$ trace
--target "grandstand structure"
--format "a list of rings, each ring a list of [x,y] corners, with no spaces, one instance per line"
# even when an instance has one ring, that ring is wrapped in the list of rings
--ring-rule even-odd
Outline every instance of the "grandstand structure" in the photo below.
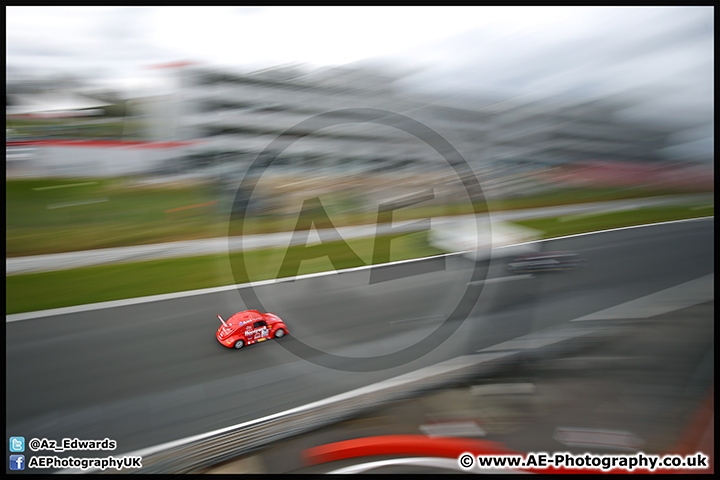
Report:
[[[298,67],[280,67],[257,72],[242,72],[185,62],[164,65],[158,71],[172,80],[172,90],[160,96],[132,99],[132,124],[144,126],[142,142],[116,138],[111,155],[103,155],[103,142],[75,142],[70,138],[40,140],[29,138],[8,140],[8,158],[14,166],[30,165],[44,175],[110,175],[188,172],[236,181],[264,151],[275,161],[266,173],[283,177],[367,175],[406,178],[410,175],[439,178],[453,173],[438,147],[438,137],[452,145],[482,179],[484,188],[499,195],[542,189],[547,175],[533,177],[532,173],[582,161],[665,164],[663,153],[673,132],[672,128],[622,120],[618,113],[630,106],[628,98],[579,103],[565,100],[515,98],[493,103],[479,97],[444,97],[407,93],[394,75],[378,69],[341,67],[306,72]],[[362,109],[389,111],[387,124],[367,122]],[[402,126],[404,118],[428,128],[423,131]],[[320,127],[306,122],[321,114],[326,122]]]
[[[429,142],[392,127],[365,123],[353,123],[353,109],[379,109],[408,117],[430,128],[451,143],[477,172],[521,170],[589,160],[645,162],[663,162],[661,151],[666,146],[671,129],[620,121],[614,113],[629,106],[623,102],[602,102],[575,104],[540,101],[511,100],[490,104],[477,99],[462,98],[455,100],[408,94],[400,90],[393,76],[380,71],[342,67],[307,73],[291,66],[250,73],[244,73],[180,62],[165,69],[175,79],[176,91],[149,105],[141,114],[153,124],[152,139],[159,141],[198,141],[186,152],[191,164],[208,165],[230,162],[247,166],[264,150],[281,139],[287,147],[277,159],[286,169],[337,172],[391,171],[396,170],[432,171],[440,166],[443,159]],[[298,124],[314,116],[336,111],[337,124],[317,131],[297,130]]]

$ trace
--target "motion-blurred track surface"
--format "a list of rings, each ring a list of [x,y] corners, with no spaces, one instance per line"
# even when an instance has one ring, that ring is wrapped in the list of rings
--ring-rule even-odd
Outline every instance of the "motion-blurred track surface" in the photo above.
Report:
[[[412,361],[392,367],[360,357],[372,357],[400,351],[432,333],[458,301],[469,280],[473,264],[460,256],[449,257],[444,270],[417,274],[368,286],[368,270],[258,287],[255,291],[267,309],[286,319],[292,336],[236,351],[222,347],[214,338],[218,313],[225,316],[247,308],[237,291],[225,292],[6,323],[6,437],[112,439],[118,442],[117,450],[93,457],[119,454],[261,417],[395,376],[460,355],[467,354],[526,333],[562,323],[713,273],[714,265],[713,220],[700,220],[601,233],[544,242],[543,250],[573,250],[588,258],[588,269],[566,274],[509,277],[505,270],[506,260],[498,258],[489,265],[488,281],[472,313],[442,345]],[[332,357],[303,359],[289,352],[281,343],[300,340],[331,355],[343,356],[335,368],[324,367]],[[353,357],[376,370],[352,372]]]

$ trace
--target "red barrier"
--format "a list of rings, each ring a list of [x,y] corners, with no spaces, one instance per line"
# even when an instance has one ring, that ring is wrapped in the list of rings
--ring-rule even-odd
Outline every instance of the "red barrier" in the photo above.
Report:
[[[308,449],[303,452],[304,459],[308,465],[312,465],[350,458],[378,455],[399,455],[426,456],[456,458],[467,452],[478,454],[496,455],[503,454],[517,454],[521,453],[508,449],[498,442],[448,437],[430,437],[423,435],[389,435],[385,436],[366,437],[328,444]]]
[[[524,453],[508,449],[501,443],[492,441],[450,437],[430,437],[423,435],[389,435],[354,439],[313,447],[303,451],[303,460],[307,466],[360,457],[404,455],[423,457],[459,458],[463,453],[469,453],[475,456],[482,455],[525,455]],[[679,469],[657,469],[653,471],[642,468],[635,468],[630,472],[622,467],[603,471],[599,469],[587,468],[544,467],[516,469],[516,471],[545,474],[658,474],[713,473],[712,451],[699,450],[692,447],[684,451],[674,451],[673,454],[682,455],[689,455],[700,451],[710,457],[710,468],[701,470]],[[705,417],[702,431],[706,434],[707,422]]]
[[[165,210],[164,213],[168,213],[173,212],[184,210],[206,206],[207,206],[219,203],[216,201],[212,201],[214,202],[210,202],[199,204],[175,208],[173,209]]]

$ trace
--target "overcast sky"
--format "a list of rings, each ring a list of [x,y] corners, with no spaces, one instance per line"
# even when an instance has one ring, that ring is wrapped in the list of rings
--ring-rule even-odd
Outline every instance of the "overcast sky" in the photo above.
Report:
[[[488,93],[498,96],[533,96],[570,95],[583,98],[600,98],[620,92],[640,92],[647,101],[644,107],[627,113],[656,121],[690,126],[700,121],[706,130],[695,128],[684,133],[693,142],[711,136],[713,115],[714,15],[713,7],[587,7],[351,8],[143,7],[6,7],[6,63],[9,75],[16,71],[71,73],[135,94],[147,92],[158,74],[147,66],[184,60],[251,70],[294,62],[316,67],[373,61],[407,73],[403,83],[435,92]]]

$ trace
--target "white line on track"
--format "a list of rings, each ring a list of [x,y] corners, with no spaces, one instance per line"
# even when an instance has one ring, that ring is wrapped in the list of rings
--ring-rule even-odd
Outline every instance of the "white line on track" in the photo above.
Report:
[[[360,396],[407,384],[411,384],[421,378],[447,376],[458,370],[470,367],[485,362],[492,362],[517,353],[515,352],[491,352],[485,355],[470,355],[458,357],[408,373],[319,400],[283,411],[252,420],[176,440],[126,453],[123,456],[137,456],[146,457],[159,452],[230,432],[257,426],[275,419],[315,409],[338,402],[356,398]],[[61,473],[79,473],[77,469],[61,471]],[[95,470],[90,470],[83,473],[95,473]]]
[[[254,425],[276,418],[354,397],[366,393],[401,384],[421,377],[442,374],[447,374],[455,369],[513,354],[519,348],[530,348],[527,343],[521,346],[517,345],[517,341],[523,341],[526,336],[476,352],[484,356],[473,355],[455,358],[423,369],[337,395],[271,415],[243,423],[153,446],[126,454],[145,456],[188,443],[215,436],[243,427]],[[229,286],[164,295],[82,306],[65,309],[55,309],[54,311],[75,309],[85,307],[94,307],[91,309],[109,308],[115,304],[126,304],[148,302],[171,298],[208,293],[233,289],[239,287],[234,285]],[[551,335],[547,338],[535,343],[535,348],[548,344],[564,340],[577,333],[565,332],[565,335]],[[615,229],[619,230],[678,222],[673,221]],[[53,309],[40,312],[30,312],[39,316],[52,315]],[[570,236],[568,237],[613,231],[612,229]],[[425,466],[438,461],[438,458],[428,458]],[[439,467],[441,463],[449,468],[451,466],[444,461],[435,465]],[[344,472],[337,470],[331,473],[355,473],[350,471]],[[8,316],[6,322],[17,321]],[[376,468],[381,465],[376,464],[370,468]],[[358,471],[362,470],[361,466],[357,464]],[[400,463],[403,459],[395,459]],[[299,279],[307,276],[295,277]],[[319,274],[310,274],[315,277]],[[715,217],[702,217],[706,219]],[[29,314],[18,314],[17,316]],[[22,320],[27,318],[18,318]]]
[[[714,274],[710,274],[695,279],[613,307],[572,320],[573,321],[607,320],[622,319],[635,319],[648,318],[695,305],[709,301],[714,299]]]
[[[235,289],[267,285],[294,280],[299,280],[342,273],[350,272],[420,261],[438,257],[460,255],[471,253],[473,251],[464,251],[430,257],[419,258],[399,261],[376,265],[370,265],[335,271],[319,272],[300,276],[254,282],[244,284],[230,285],[187,291],[133,298],[52,309],[7,315],[5,319],[7,323],[51,316],[105,309],[193,296],[217,293]],[[714,216],[695,218],[624,227],[551,238],[505,246],[508,247],[559,240],[581,236],[611,232],[630,229],[657,226],[678,223],[714,219]],[[523,279],[523,274],[513,277],[503,277],[490,280],[499,281],[503,279]]]
[[[533,278],[533,275],[529,274],[524,274],[520,275],[514,275],[503,277],[498,277],[485,280],[481,280],[469,282],[468,285],[490,284],[507,282],[508,281],[513,281],[526,279]]]
[[[388,321],[390,325],[400,324],[412,322],[423,323],[429,323],[433,321],[440,320],[446,318],[442,315],[429,315],[431,316],[416,317],[410,318],[406,318]]]
[[[408,263],[436,258],[463,254],[465,252],[457,252],[448,254],[391,262],[383,264],[368,265],[340,270],[319,272],[296,276],[252,282],[242,284],[228,285],[195,290],[170,293],[88,304],[30,312],[6,315],[6,323],[59,315],[75,313],[127,306],[199,295],[213,294],[242,288],[255,287],[293,281],[364,270]]]
[[[638,228],[658,226],[679,223],[707,220],[714,220],[714,215],[712,216],[706,216],[687,219],[676,220],[629,226],[589,232],[582,233],[550,238],[547,239],[535,240],[517,244],[498,247],[498,248],[502,248],[539,243],[547,241],[565,239],[589,235],[632,229]]]

